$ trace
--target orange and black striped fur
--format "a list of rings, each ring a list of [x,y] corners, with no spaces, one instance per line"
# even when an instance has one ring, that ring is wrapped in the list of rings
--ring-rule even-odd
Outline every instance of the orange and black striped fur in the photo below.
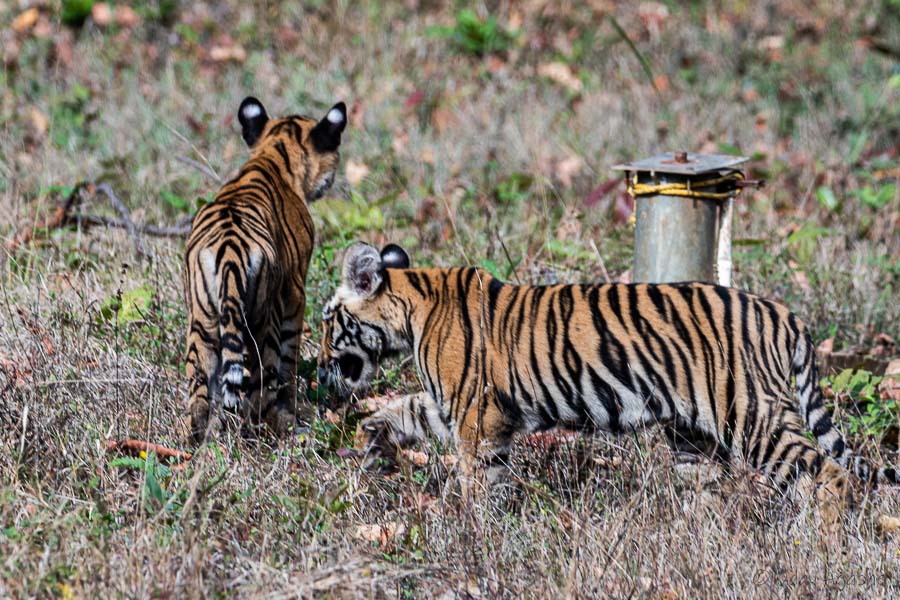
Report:
[[[371,450],[379,451],[387,437],[401,446],[420,439],[427,428],[441,437],[455,436],[464,465],[504,457],[513,435],[559,426],[572,429],[623,432],[657,422],[675,432],[710,439],[730,458],[747,461],[782,485],[802,473],[831,478],[840,493],[846,466],[863,479],[898,483],[894,468],[873,469],[851,453],[831,419],[818,384],[813,345],[804,323],[779,304],[742,291],[703,283],[524,286],[507,284],[476,268],[411,269],[405,251],[391,244],[380,254],[370,246],[357,243],[346,252],[342,284],[324,311],[324,332],[319,359],[320,376],[348,392],[362,392],[374,375],[379,358],[394,353],[412,353],[426,393],[405,397],[373,415],[362,427]],[[806,429],[816,436],[818,445],[803,435]],[[822,457],[820,448],[838,462]]]
[[[338,146],[347,120],[344,103],[336,104],[321,121],[299,116],[270,119],[261,103],[253,97],[243,100],[238,112],[243,137],[250,148],[250,157],[238,174],[221,188],[214,201],[197,212],[186,248],[184,282],[189,314],[186,360],[186,371],[190,387],[188,418],[191,435],[197,442],[205,437],[208,426],[216,424],[221,408],[241,413],[252,422],[266,424],[278,434],[293,427],[297,413],[296,369],[305,308],[305,281],[314,242],[314,227],[306,204],[318,198],[332,185],[339,162]]]

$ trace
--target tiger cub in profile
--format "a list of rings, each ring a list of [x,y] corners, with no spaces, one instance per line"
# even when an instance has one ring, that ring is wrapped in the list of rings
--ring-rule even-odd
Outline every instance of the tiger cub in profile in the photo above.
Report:
[[[815,477],[828,492],[844,497],[846,466],[863,479],[897,484],[895,468],[872,470],[864,460],[853,455],[833,424],[819,387],[813,346],[805,324],[779,304],[742,291],[703,283],[523,286],[506,284],[477,268],[410,269],[408,254],[393,244],[382,251],[358,242],[345,254],[342,283],[323,311],[323,338],[318,359],[319,378],[348,393],[366,390],[382,357],[411,351],[426,393],[402,397],[361,424],[365,448],[375,454],[422,439],[428,429],[440,438],[456,438],[463,475],[471,475],[479,462],[505,458],[513,435],[561,426],[569,429],[625,432],[657,422],[674,431],[711,440],[727,456],[747,462],[782,485],[802,473],[808,482]],[[818,446],[803,434],[806,429],[816,435]],[[822,459],[820,448],[836,460]]]
[[[219,408],[237,411],[254,424],[266,425],[278,435],[294,427],[298,414],[296,372],[306,301],[305,282],[314,242],[314,226],[306,204],[320,197],[332,185],[339,162],[338,150],[347,118],[345,104],[335,104],[320,121],[299,115],[270,119],[260,101],[248,96],[237,110],[243,138],[250,149],[250,158],[233,179],[224,185],[213,201],[197,212],[186,247],[184,281],[189,317],[185,366],[190,388],[188,411],[189,432],[195,442],[201,441],[218,420]]]

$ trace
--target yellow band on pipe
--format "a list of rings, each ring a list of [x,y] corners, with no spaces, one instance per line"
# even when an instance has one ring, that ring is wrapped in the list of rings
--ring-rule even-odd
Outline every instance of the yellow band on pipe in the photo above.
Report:
[[[742,189],[740,188],[725,192],[712,192],[702,191],[702,189],[712,187],[730,181],[740,181],[744,179],[743,173],[736,171],[720,177],[692,183],[670,183],[658,184],[638,183],[636,172],[627,187],[627,192],[636,200],[638,196],[653,195],[665,195],[704,199],[724,199],[738,195]],[[629,222],[634,227],[636,218],[636,201]]]

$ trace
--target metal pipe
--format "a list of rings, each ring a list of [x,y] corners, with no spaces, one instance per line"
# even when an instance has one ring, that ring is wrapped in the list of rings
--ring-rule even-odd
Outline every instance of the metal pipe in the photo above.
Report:
[[[661,155],[616,166],[616,170],[625,171],[630,191],[635,198],[635,235],[633,281],[658,283],[684,281],[704,281],[729,286],[731,282],[731,228],[734,197],[749,183],[743,180],[743,174],[734,168],[750,159],[744,157],[692,154],[683,151]]]

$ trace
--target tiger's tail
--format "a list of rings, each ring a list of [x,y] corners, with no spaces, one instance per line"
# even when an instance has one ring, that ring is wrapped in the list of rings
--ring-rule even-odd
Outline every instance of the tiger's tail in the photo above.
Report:
[[[814,349],[811,339],[805,328],[801,326],[793,357],[792,372],[795,376],[800,412],[809,431],[813,433],[822,449],[842,466],[864,481],[868,481],[878,484],[900,485],[897,466],[881,466],[875,470],[868,460],[854,453],[832,421],[831,414],[825,404],[824,396],[820,387]]]
[[[246,314],[242,291],[246,289],[246,283],[243,279],[243,269],[229,261],[223,261],[220,271],[219,288],[219,348],[223,406],[230,410],[239,408],[241,403],[241,390],[244,378],[244,360],[246,348],[245,332],[247,328],[245,322]]]

